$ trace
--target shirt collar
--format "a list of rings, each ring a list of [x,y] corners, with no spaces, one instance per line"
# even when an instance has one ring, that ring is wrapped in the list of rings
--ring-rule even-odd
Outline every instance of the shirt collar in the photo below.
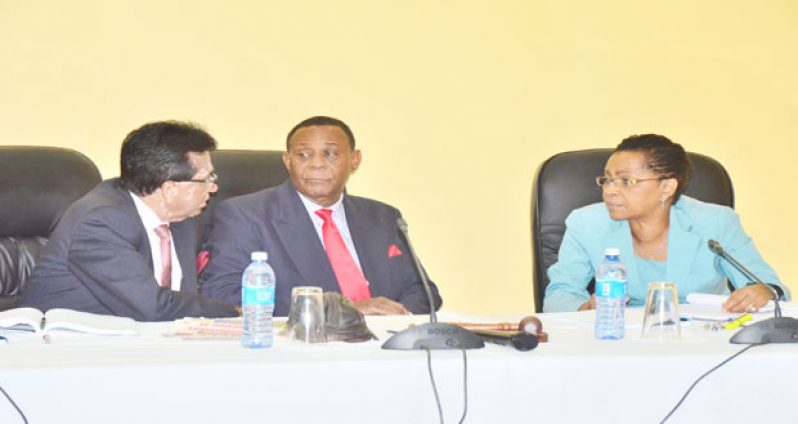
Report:
[[[303,204],[310,215],[313,216],[317,210],[324,209],[328,209],[332,210],[334,214],[341,211],[343,207],[342,201],[344,196],[343,192],[338,200],[332,205],[328,207],[324,207],[319,205],[315,203],[300,192],[298,190],[297,192]]]
[[[141,217],[144,227],[148,230],[152,230],[164,224],[169,224],[162,221],[152,209],[137,195],[131,192],[129,192],[139,215]]]

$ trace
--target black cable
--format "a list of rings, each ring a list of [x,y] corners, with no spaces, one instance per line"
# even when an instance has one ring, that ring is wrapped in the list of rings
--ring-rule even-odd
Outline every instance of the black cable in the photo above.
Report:
[[[434,378],[432,370],[431,359],[431,353],[430,349],[425,349],[427,356],[427,362],[429,375],[436,402],[438,410],[439,416],[439,420],[441,424],[444,424],[444,420],[441,403]]]
[[[660,423],[661,424],[665,423],[672,415],[681,405],[696,385],[704,378],[722,366],[726,364],[752,347],[759,346],[766,343],[762,343],[758,344],[751,344],[747,346],[731,356],[726,359],[705,373],[695,380],[682,397],[669,413],[665,417]]]
[[[426,348],[427,358],[428,370],[438,410],[440,423],[444,424],[444,420],[441,403],[433,375],[431,363],[431,350]],[[463,375],[464,397],[464,407],[462,415],[459,421],[459,424],[463,423],[466,417],[468,408],[467,362],[467,352],[464,348],[462,351],[463,357]]]
[[[464,349],[462,350],[463,356],[463,375],[464,397],[464,406],[463,413],[459,422],[461,424],[464,422],[467,413],[468,407],[468,395],[467,372],[467,357],[466,352],[468,352]]]
[[[23,412],[14,401],[10,396],[3,388],[4,387],[0,386],[0,391],[8,400],[11,404],[17,411],[25,424],[28,424],[28,420]]]

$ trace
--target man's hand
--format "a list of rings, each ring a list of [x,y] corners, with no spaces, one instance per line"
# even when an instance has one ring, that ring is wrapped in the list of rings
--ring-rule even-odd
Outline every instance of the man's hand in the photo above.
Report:
[[[728,312],[755,312],[766,305],[768,301],[772,299],[773,294],[769,289],[761,284],[754,284],[735,290],[723,304],[723,309]]]
[[[393,301],[382,296],[376,297],[353,304],[355,308],[365,315],[408,315],[411,313],[401,304]]]

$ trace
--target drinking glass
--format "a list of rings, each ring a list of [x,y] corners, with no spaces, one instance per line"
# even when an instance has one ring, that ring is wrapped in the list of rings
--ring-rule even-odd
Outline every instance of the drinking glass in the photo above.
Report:
[[[325,318],[323,300],[323,292],[320,287],[308,286],[297,286],[292,289],[291,300],[288,323],[288,337],[295,340],[299,340],[310,343],[322,343],[326,342],[325,324]]]
[[[651,282],[648,286],[641,336],[647,339],[672,340],[681,338],[680,316],[678,306],[677,284],[672,282]]]

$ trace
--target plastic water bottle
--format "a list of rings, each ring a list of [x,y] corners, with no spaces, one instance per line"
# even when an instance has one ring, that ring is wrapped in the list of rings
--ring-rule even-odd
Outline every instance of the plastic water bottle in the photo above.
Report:
[[[604,261],[599,266],[595,276],[596,313],[595,324],[595,337],[599,339],[620,339],[624,337],[625,329],[624,311],[628,289],[627,284],[627,273],[626,269],[619,259],[619,248],[606,248]]]
[[[249,348],[266,348],[273,346],[273,330],[272,321],[274,308],[275,278],[274,271],[267,262],[268,256],[266,252],[260,251],[251,252],[251,263],[245,270],[242,277],[242,299],[243,333],[241,341],[242,346]]]

